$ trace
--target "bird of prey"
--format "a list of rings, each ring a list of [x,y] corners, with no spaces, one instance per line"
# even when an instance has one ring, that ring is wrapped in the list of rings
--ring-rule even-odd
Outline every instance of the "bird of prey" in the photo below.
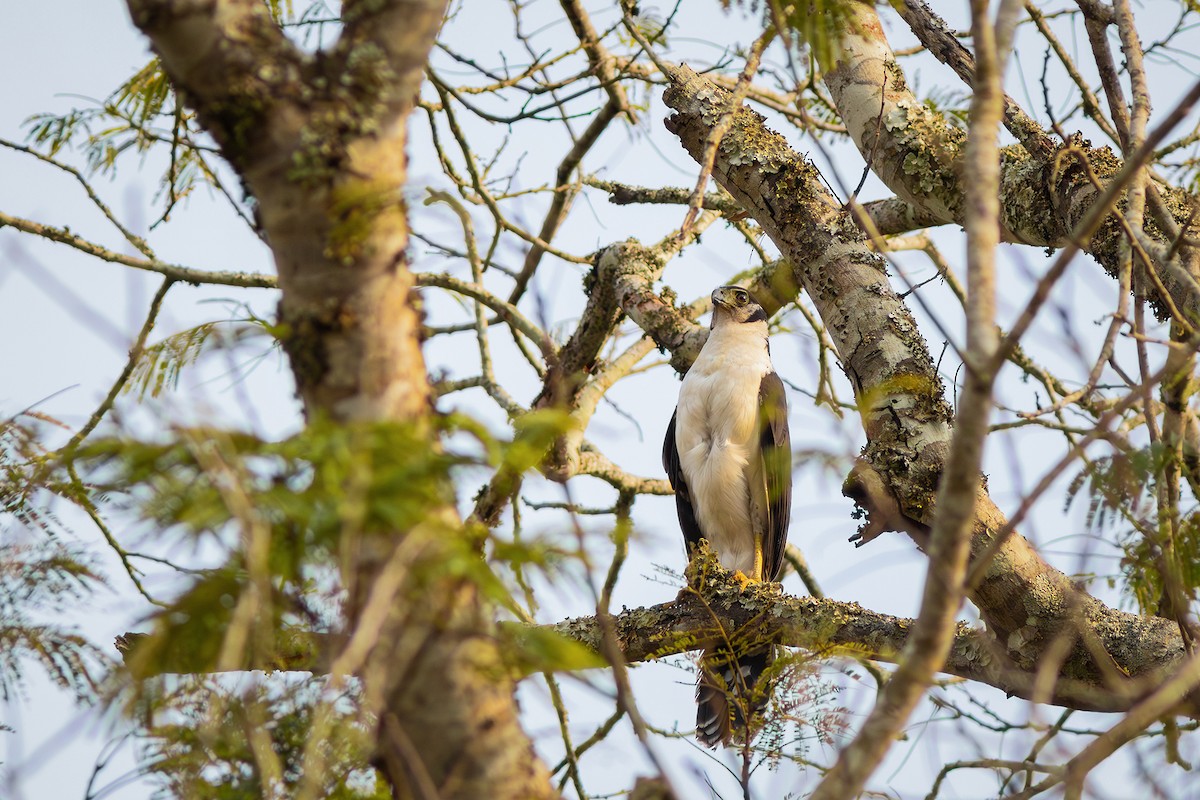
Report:
[[[723,566],[753,581],[774,581],[781,570],[789,523],[791,498],[791,459],[785,390],[769,359],[767,318],[764,310],[743,287],[723,286],[712,292],[713,310],[710,336],[682,382],[677,407],[667,430],[663,448],[663,464],[675,493],[677,512],[689,554],[705,538]],[[736,652],[725,646],[709,647],[702,656],[697,691],[697,737],[705,746],[728,745],[734,733],[751,739],[747,718],[765,708],[768,691],[755,685],[774,658],[774,648],[768,644]]]

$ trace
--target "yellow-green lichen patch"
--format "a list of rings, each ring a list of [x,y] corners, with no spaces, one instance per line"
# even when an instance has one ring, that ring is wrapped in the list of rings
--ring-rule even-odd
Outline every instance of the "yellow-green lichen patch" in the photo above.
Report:
[[[396,105],[393,93],[397,91],[395,75],[384,51],[374,43],[359,43],[346,54],[343,69],[333,81],[313,81],[311,94],[313,98],[297,145],[292,155],[288,178],[309,188],[326,185],[339,174],[346,159],[349,146],[354,139],[378,134],[394,113]]]
[[[752,165],[762,174],[774,174],[798,160],[782,135],[768,128],[763,117],[750,109],[738,109],[731,134],[722,139],[721,152],[731,167]]]
[[[943,210],[954,217],[961,204],[962,196],[955,171],[965,140],[965,133],[947,122],[944,115],[920,103],[905,99],[896,103],[884,116],[882,124],[890,136],[885,148],[893,160],[899,160],[904,183],[911,195],[923,198],[924,204],[936,210]]]
[[[1021,242],[1043,246],[1057,246],[1066,234],[1057,215],[1047,212],[1053,205],[1053,199],[1047,185],[1048,168],[1045,162],[1029,158],[1025,150],[1021,146],[1013,145],[1003,149],[1001,153],[1001,218],[1004,228],[1013,233]]]
[[[347,267],[367,254],[367,239],[376,231],[376,224],[380,216],[389,211],[402,211],[400,192],[385,182],[371,181],[350,181],[335,188],[330,194],[327,216],[330,224],[324,256]]]

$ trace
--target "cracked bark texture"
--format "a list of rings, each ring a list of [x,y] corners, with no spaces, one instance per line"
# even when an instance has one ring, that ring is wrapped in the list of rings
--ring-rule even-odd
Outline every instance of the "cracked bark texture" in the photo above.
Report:
[[[889,286],[883,261],[872,252],[850,215],[824,188],[813,169],[752,111],[741,107],[721,145],[713,176],[760,224],[794,268],[796,280],[810,296],[836,345],[855,392],[868,440],[860,471],[875,472],[905,519],[889,520],[885,528],[907,530],[914,521],[928,527],[934,519],[937,482],[945,464],[951,432],[951,415],[925,344],[909,311]],[[1014,533],[1005,539],[970,597],[982,614],[998,651],[1020,670],[1033,673],[1050,644],[1064,637],[1071,647],[1058,676],[1133,699],[1146,693],[1153,682],[1178,667],[1186,653],[1175,624],[1110,609],[1073,585],[1066,575],[1048,565],[1025,539]],[[725,91],[685,66],[673,70],[665,99],[676,112],[666,123],[689,152],[698,159],[710,126],[728,110]],[[980,490],[971,543],[972,558],[986,551],[1007,522],[985,491]],[[1094,636],[1103,653],[1093,655],[1083,640]]]
[[[318,57],[302,52],[287,40],[260,0],[128,0],[134,23],[147,35],[171,79],[256,199],[260,223],[277,262],[285,346],[307,415],[343,420],[398,421],[420,427],[430,414],[430,391],[419,343],[419,314],[412,301],[413,276],[407,266],[408,222],[402,192],[407,175],[407,117],[414,106],[428,55],[446,9],[446,0],[347,0],[341,10],[345,25],[338,43]],[[460,526],[451,507],[426,530],[396,531],[395,541],[363,549],[346,578],[357,613],[382,605],[389,620],[372,643],[364,676],[366,693],[379,719],[377,760],[398,797],[419,797],[431,782],[443,798],[533,798],[553,795],[546,771],[517,722],[512,682],[501,678],[500,653],[491,631],[494,611],[473,585],[443,580],[432,587],[395,575],[395,556],[408,547],[410,575],[443,556],[438,537]],[[364,620],[351,619],[351,631]]]

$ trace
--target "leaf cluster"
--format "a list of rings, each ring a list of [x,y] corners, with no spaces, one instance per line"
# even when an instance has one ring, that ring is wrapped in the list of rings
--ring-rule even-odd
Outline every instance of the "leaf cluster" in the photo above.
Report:
[[[779,648],[776,659],[766,673],[773,689],[769,707],[763,717],[763,725],[757,745],[764,763],[774,770],[782,761],[806,762],[813,744],[831,747],[849,728],[848,710],[841,704],[841,688],[820,671],[820,662],[813,654]]]
[[[220,348],[232,348],[248,340],[275,334],[271,325],[260,318],[251,317],[247,319],[209,322],[178,332],[146,348],[132,370],[123,391],[142,400],[148,397],[159,397],[164,391],[176,389],[183,369],[194,364],[205,354]]]
[[[46,472],[44,466],[47,454],[41,442],[37,425],[39,421],[56,422],[40,415],[27,413],[0,421],[0,518],[4,519],[6,527],[14,523],[31,530],[50,531],[54,523],[53,516],[39,501],[38,494],[45,488]]]
[[[406,590],[418,594],[466,579],[504,605],[513,603],[494,565],[548,567],[563,554],[541,541],[502,540],[445,512],[452,507],[451,472],[462,468],[502,470],[518,476],[535,465],[571,422],[564,413],[536,412],[518,421],[513,441],[499,441],[471,418],[451,416],[437,419],[434,430],[412,425],[384,423],[339,423],[318,419],[289,439],[271,442],[245,433],[210,429],[179,429],[166,443],[107,438],[88,444],[77,454],[96,491],[125,503],[161,536],[172,534],[186,541],[207,541],[227,548],[226,563],[204,572],[154,620],[154,633],[139,639],[126,664],[139,681],[134,700],[146,711],[147,759],[171,796],[230,798],[293,795],[299,782],[312,779],[310,732],[320,722],[320,797],[368,798],[382,791],[367,763],[371,725],[351,692],[336,700],[328,698],[327,678],[312,678],[302,692],[277,675],[263,682],[269,688],[244,697],[230,697],[221,678],[185,679],[185,690],[154,696],[159,681],[143,679],[186,664],[189,672],[207,665],[236,669],[265,662],[288,649],[285,640],[298,630],[339,630],[343,562],[379,545],[398,553],[408,540],[432,533],[436,558],[408,561]],[[516,623],[498,629],[508,667],[519,673],[600,666],[605,662],[578,643]],[[430,443],[473,439],[469,454]]]
[[[70,618],[63,611],[93,593],[104,581],[84,556],[53,540],[44,540],[29,544],[0,543],[0,698],[9,701],[23,687],[28,661],[38,665],[56,685],[71,691],[80,702],[94,696],[107,660],[101,651],[61,620]]]
[[[1200,585],[1200,513],[1194,512],[1181,519],[1173,536],[1165,530],[1160,536],[1151,537],[1136,535],[1128,536],[1123,543],[1124,554],[1121,564],[1125,588],[1145,613],[1158,612],[1165,593],[1163,559],[1170,558],[1169,568],[1174,569],[1182,589],[1191,596]],[[1170,548],[1163,547],[1170,535]]]
[[[154,672],[186,651],[194,663],[215,665],[222,651],[238,665],[260,648],[268,654],[286,624],[323,627],[336,612],[339,566],[366,539],[397,539],[421,524],[449,502],[448,469],[461,460],[429,446],[428,437],[411,426],[396,424],[337,424],[318,420],[296,435],[280,441],[268,441],[244,432],[209,429],[179,429],[168,442],[143,442],[117,438],[94,441],[81,450],[78,458],[88,467],[94,488],[116,504],[124,503],[163,538],[173,536],[195,542],[206,541],[226,550],[225,563],[204,572],[156,621],[158,635],[138,651],[140,669]],[[253,602],[255,635],[246,638],[242,654],[224,651],[236,612]]]
[[[159,443],[117,438],[95,440],[80,450],[79,459],[89,466],[96,489],[130,498],[143,519],[163,531],[180,530],[195,538],[209,535],[222,538],[229,525],[268,524],[283,552],[273,553],[272,568],[278,574],[293,575],[294,557],[302,551],[310,557],[334,549],[347,522],[355,520],[362,531],[381,533],[407,530],[422,518],[431,505],[447,500],[444,481],[450,467],[462,460],[429,447],[427,438],[403,424],[338,424],[318,420],[294,436],[273,442],[245,432],[205,428],[178,428],[170,441]]]
[[[1087,496],[1086,525],[1093,533],[1115,528],[1118,546],[1124,551],[1121,561],[1122,589],[1144,613],[1155,613],[1164,594],[1164,569],[1174,570],[1182,588],[1190,594],[1200,585],[1200,517],[1196,509],[1182,514],[1174,526],[1169,519],[1157,519],[1157,492],[1174,452],[1156,442],[1143,448],[1123,451],[1093,460],[1074,477],[1067,489],[1065,506],[1069,507],[1080,496]]]
[[[93,697],[107,659],[68,623],[69,610],[106,583],[86,554],[62,541],[58,520],[46,505],[47,491],[61,491],[46,464],[47,456],[39,436],[40,423],[58,423],[43,415],[30,412],[0,422],[0,552],[0,699],[9,700],[24,684],[28,663],[39,665],[56,685],[71,691],[79,701]]]
[[[765,27],[796,35],[799,45],[807,47],[820,64],[832,67],[835,49],[835,38],[852,21],[847,0],[810,0],[806,2],[788,2],[784,0],[738,0],[737,4],[762,14]],[[732,4],[731,0],[722,0],[722,4],[727,10]]]
[[[143,756],[161,787],[158,796],[194,798],[198,800],[239,800],[243,798],[294,797],[303,783],[315,784],[315,796],[335,800],[370,800],[391,797],[388,787],[368,764],[371,753],[371,730],[355,712],[359,700],[352,688],[335,698],[326,697],[325,680],[309,679],[281,686],[278,681],[256,684],[238,694],[209,679],[185,682],[180,688],[156,700],[157,707],[170,707],[169,713],[155,713],[146,727]],[[309,738],[316,724],[327,733],[310,750]]]
[[[388,553],[412,537],[425,537],[435,545],[413,547],[424,556],[408,565],[407,591],[418,593],[446,578],[472,582],[496,602],[515,609],[509,590],[492,565],[548,567],[563,554],[544,541],[508,541],[476,525],[463,525],[453,512],[452,470],[469,467],[503,470],[517,476],[535,465],[569,421],[559,412],[535,412],[518,422],[513,441],[499,442],[474,420],[450,416],[436,421],[442,435],[465,434],[480,444],[468,455],[434,445],[436,431],[401,423],[338,423],[317,419],[291,438],[272,442],[244,432],[199,428],[177,429],[169,442],[147,442],[115,437],[91,442],[76,457],[87,467],[92,489],[115,506],[124,505],[154,531],[157,538],[215,545],[226,553],[223,565],[204,571],[155,621],[156,634],[138,648],[133,670],[144,675],[170,669],[173,663],[234,666],[273,660],[279,638],[291,629],[336,630],[345,582],[364,550]],[[253,619],[253,635],[241,636],[238,653],[227,650],[239,619]],[[545,661],[546,642],[517,639],[530,645],[530,659]]]
[[[1163,465],[1166,454],[1159,446],[1123,451],[1093,459],[1073,478],[1065,492],[1064,512],[1082,495],[1088,500],[1085,522],[1089,530],[1097,532],[1113,526],[1123,518],[1145,524],[1145,516],[1153,507],[1152,500],[1155,495],[1156,479]]]
[[[62,114],[44,113],[26,119],[27,140],[53,158],[65,148],[78,148],[83,154],[87,172],[112,176],[122,155],[136,154],[144,158],[156,145],[165,146],[168,158],[167,171],[160,177],[157,198],[167,197],[164,220],[175,205],[202,184],[222,189],[217,173],[219,157],[189,110],[182,104],[161,67],[156,57],[141,68],[104,100]]]

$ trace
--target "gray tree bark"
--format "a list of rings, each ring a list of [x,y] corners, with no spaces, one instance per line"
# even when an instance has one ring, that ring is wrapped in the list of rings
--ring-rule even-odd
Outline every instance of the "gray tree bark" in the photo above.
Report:
[[[411,295],[415,280],[407,265],[408,219],[402,193],[407,175],[407,118],[415,104],[426,61],[446,9],[446,0],[345,1],[342,8],[344,27],[339,41],[319,59],[298,50],[284,36],[260,0],[128,0],[134,23],[149,37],[175,87],[194,109],[257,202],[258,216],[277,263],[285,346],[307,415],[349,422],[400,422],[429,432],[430,390],[419,341],[419,316]],[[468,581],[419,577],[443,557],[445,535],[466,535],[450,504],[439,519],[362,548],[345,576],[353,602],[348,630],[369,652],[358,661],[368,703],[379,719],[377,760],[399,798],[533,798],[553,796],[547,772],[518,723],[511,679],[506,679],[493,629],[494,609]],[[346,653],[325,657],[338,672]]]

